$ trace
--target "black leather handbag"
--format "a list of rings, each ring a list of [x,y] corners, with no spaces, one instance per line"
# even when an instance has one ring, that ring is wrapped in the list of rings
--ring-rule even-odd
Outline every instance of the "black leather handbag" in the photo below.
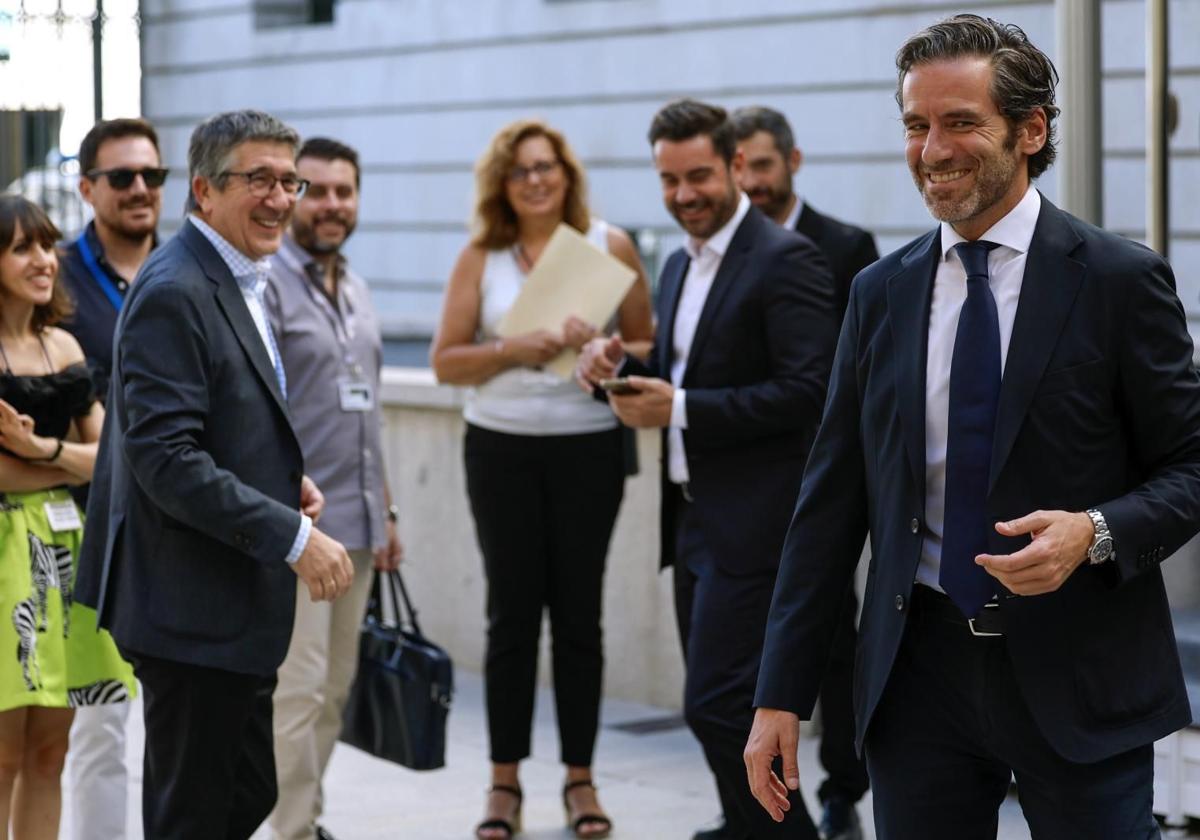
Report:
[[[422,635],[416,616],[399,571],[376,574],[360,637],[358,672],[343,713],[343,725],[340,740],[375,756],[415,770],[439,769],[445,764],[446,725],[453,692],[453,664],[445,651]],[[393,621],[386,621],[382,594],[386,585],[395,617]]]

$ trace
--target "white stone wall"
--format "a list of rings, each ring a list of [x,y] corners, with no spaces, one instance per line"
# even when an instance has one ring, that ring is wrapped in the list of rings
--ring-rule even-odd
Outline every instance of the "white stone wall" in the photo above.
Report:
[[[369,278],[389,332],[428,335],[436,317],[445,280],[466,236],[474,161],[498,126],[520,116],[539,115],[562,127],[588,167],[596,212],[625,227],[656,229],[670,248],[680,240],[662,207],[643,136],[657,106],[685,93],[731,106],[762,102],[788,113],[806,158],[797,186],[818,208],[873,229],[886,252],[931,226],[903,165],[900,127],[894,102],[893,53],[906,35],[963,6],[941,0],[757,0],[737,4],[723,0],[338,0],[334,24],[254,30],[252,0],[143,0],[143,109],[163,130],[166,158],[177,173],[184,173],[187,137],[198,120],[218,110],[250,106],[271,110],[306,134],[334,134],[361,149],[364,165],[363,222],[349,249],[356,265]],[[1105,226],[1135,238],[1144,237],[1144,3],[1140,0],[1105,0],[1103,17]],[[1200,317],[1200,110],[1200,0],[1172,0],[1172,87],[1181,100],[1181,124],[1172,141],[1172,253],[1182,299],[1194,319]],[[1020,25],[1053,56],[1054,10],[1051,0],[995,0],[973,9]],[[167,207],[181,207],[185,178],[176,176],[168,183]],[[1058,192],[1052,169],[1040,187],[1053,199]]]

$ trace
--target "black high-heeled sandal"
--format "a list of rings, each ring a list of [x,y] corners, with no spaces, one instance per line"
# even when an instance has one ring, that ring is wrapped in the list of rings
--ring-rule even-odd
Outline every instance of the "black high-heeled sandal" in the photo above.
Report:
[[[567,826],[577,838],[584,838],[584,840],[599,840],[610,836],[613,825],[611,819],[604,814],[590,813],[583,813],[572,820],[568,795],[571,790],[585,786],[597,790],[596,786],[591,779],[582,779],[564,784],[562,793],[564,809],[566,814]],[[582,832],[585,827],[593,827],[597,829],[587,833]]]
[[[508,838],[512,838],[522,830],[521,808],[523,801],[523,793],[520,787],[501,784],[493,784],[486,791],[488,795],[498,791],[514,796],[517,800],[517,808],[511,821],[500,818],[486,819],[476,826],[475,835],[478,840],[492,840],[483,836],[483,832],[499,830],[506,832]]]

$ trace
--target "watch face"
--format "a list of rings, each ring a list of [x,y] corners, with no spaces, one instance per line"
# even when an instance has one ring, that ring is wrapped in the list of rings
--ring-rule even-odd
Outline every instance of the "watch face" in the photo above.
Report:
[[[1098,564],[1108,561],[1112,555],[1113,551],[1113,543],[1111,537],[1104,537],[1097,541],[1089,553],[1091,564]]]

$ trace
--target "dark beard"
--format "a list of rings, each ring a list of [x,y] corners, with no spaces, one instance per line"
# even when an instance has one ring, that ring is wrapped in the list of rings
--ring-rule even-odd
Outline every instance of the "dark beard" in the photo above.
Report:
[[[313,227],[297,223],[293,218],[292,229],[293,238],[303,249],[316,256],[324,256],[338,253],[342,244],[349,239],[356,226],[342,222],[346,232],[341,242],[336,244],[319,239],[315,233],[315,222]]]
[[[773,187],[756,190],[750,194],[752,200],[757,196],[766,196],[766,201],[762,204],[756,204],[762,212],[774,219],[778,219],[788,207],[793,197],[790,181],[784,189]]]
[[[149,240],[153,240],[156,232],[154,225],[147,229],[132,229],[119,225],[112,225],[97,218],[97,223],[102,226],[113,235],[125,241],[131,245],[138,246],[144,245]]]

